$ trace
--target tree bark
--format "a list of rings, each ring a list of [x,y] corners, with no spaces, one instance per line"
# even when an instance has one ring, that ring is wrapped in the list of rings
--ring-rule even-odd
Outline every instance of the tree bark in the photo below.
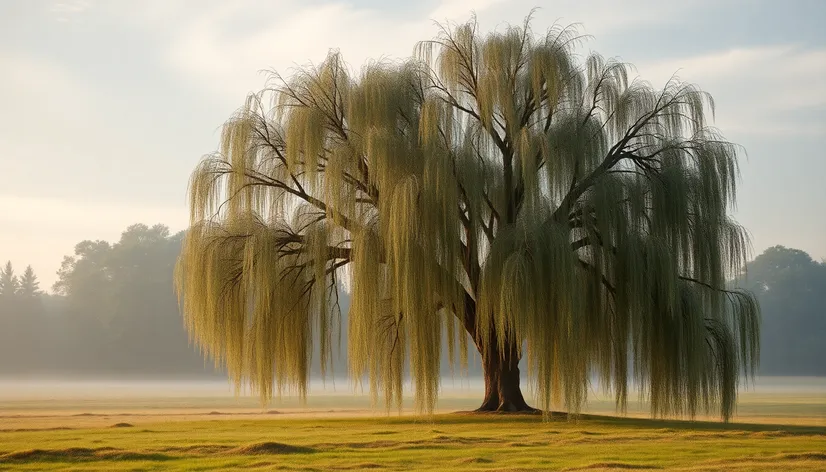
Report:
[[[521,347],[509,342],[504,357],[499,347],[499,340],[496,333],[491,333],[490,338],[486,339],[480,337],[477,329],[476,302],[470,295],[465,293],[465,315],[462,321],[467,332],[474,341],[476,347],[482,358],[485,387],[485,393],[483,402],[476,412],[511,412],[536,413],[540,411],[529,406],[522,395],[520,384],[520,374],[518,365],[521,357]]]
[[[485,388],[485,395],[482,404],[476,411],[481,412],[511,412],[534,413],[538,411],[528,405],[523,396],[520,385],[520,374],[518,365],[520,357],[518,349],[514,346],[507,348],[503,357],[494,342],[492,346],[485,346],[486,349],[480,349],[483,361]]]

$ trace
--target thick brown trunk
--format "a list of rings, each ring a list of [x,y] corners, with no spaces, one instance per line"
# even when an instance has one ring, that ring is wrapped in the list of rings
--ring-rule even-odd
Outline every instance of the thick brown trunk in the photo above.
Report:
[[[520,384],[519,361],[519,355],[517,349],[513,348],[507,350],[504,357],[495,349],[484,349],[482,353],[483,360],[485,387],[485,395],[482,404],[476,411],[481,412],[518,412],[533,413],[538,411],[529,406],[522,395]]]
[[[486,340],[480,338],[477,331],[476,302],[472,297],[466,294],[465,299],[465,316],[463,320],[464,326],[467,332],[474,340],[478,351],[482,357],[483,363],[485,386],[485,395],[482,404],[475,412],[512,412],[535,413],[540,411],[529,406],[522,395],[520,384],[519,361],[521,357],[519,347],[510,343],[503,356],[499,347],[499,340],[495,333],[491,334],[490,338]]]

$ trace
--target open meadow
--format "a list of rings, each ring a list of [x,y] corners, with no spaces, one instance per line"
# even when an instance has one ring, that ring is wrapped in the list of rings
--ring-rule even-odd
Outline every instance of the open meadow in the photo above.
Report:
[[[575,421],[559,416],[546,423],[539,416],[473,415],[456,412],[472,408],[478,400],[476,392],[455,392],[441,398],[437,415],[419,418],[406,408],[401,415],[371,409],[367,397],[335,392],[311,396],[305,405],[290,397],[262,408],[255,398],[216,394],[216,390],[144,389],[121,387],[120,391],[102,387],[89,391],[34,388],[26,391],[5,388],[0,396],[0,470],[452,470],[611,470],[632,469],[705,470],[826,470],[826,400],[819,389],[777,390],[742,393],[737,417],[728,425],[706,417],[695,422],[645,419],[644,405],[630,405],[627,418],[612,417],[613,407],[607,399],[594,396],[587,414]]]

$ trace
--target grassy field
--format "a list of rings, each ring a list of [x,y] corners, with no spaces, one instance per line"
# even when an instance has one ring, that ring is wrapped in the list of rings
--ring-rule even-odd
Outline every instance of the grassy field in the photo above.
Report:
[[[47,395],[0,399],[0,470],[384,470],[616,470],[639,469],[698,470],[826,470],[826,399],[819,395],[781,394],[744,395],[734,424],[705,421],[652,420],[636,417],[644,411],[632,409],[628,418],[586,414],[575,422],[559,416],[546,423],[536,416],[478,415],[445,412],[470,408],[477,399],[449,397],[440,402],[440,413],[428,419],[407,414],[386,416],[369,409],[366,399],[341,395],[312,397],[306,406],[289,399],[271,409],[263,409],[251,398],[170,395],[158,397],[101,395],[72,398]],[[589,411],[610,413],[609,403],[594,399]]]

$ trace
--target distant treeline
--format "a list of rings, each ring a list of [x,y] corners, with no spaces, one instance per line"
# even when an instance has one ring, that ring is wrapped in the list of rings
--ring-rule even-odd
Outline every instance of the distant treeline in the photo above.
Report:
[[[175,261],[181,247],[182,233],[170,235],[168,228],[161,225],[151,227],[140,224],[129,227],[115,245],[104,241],[83,241],[75,246],[74,255],[65,257],[58,272],[59,279],[53,286],[53,294],[43,294],[35,283],[33,291],[25,276],[17,278],[10,264],[6,265],[0,277],[0,374],[112,376],[201,376],[214,375],[213,370],[190,344],[179,313],[172,278]]]
[[[170,234],[168,227],[138,224],[128,227],[116,244],[103,241],[83,241],[76,245],[74,255],[64,258],[51,294],[45,294],[29,266],[18,275],[9,262],[0,271],[0,376],[55,377],[101,377],[196,378],[221,376],[188,340],[173,288],[173,271],[184,233]],[[760,375],[826,375],[826,283],[826,264],[814,261],[803,251],[776,246],[767,250],[749,264],[748,278],[740,283],[758,293],[763,313]],[[334,376],[346,376],[346,312],[350,300],[342,293],[342,330],[341,345],[334,360]],[[471,361],[469,375],[481,375],[478,362]],[[443,370],[448,374],[450,368],[445,361]]]

